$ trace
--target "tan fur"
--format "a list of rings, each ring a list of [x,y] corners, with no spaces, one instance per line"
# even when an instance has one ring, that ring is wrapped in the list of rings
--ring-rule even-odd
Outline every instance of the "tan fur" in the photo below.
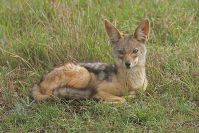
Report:
[[[62,87],[67,85],[69,87],[77,89],[81,89],[87,87],[89,84],[90,79],[91,81],[91,75],[85,68],[75,64],[69,63],[70,64],[66,64],[63,66],[56,68],[45,76],[43,79],[45,79],[40,83],[39,87],[38,85],[36,85],[33,87],[33,91],[32,93],[34,98],[38,100],[38,101],[47,99],[49,97],[53,94],[53,90],[56,89],[58,89]],[[42,98],[42,96],[44,97],[46,98]]]
[[[116,74],[111,75],[111,80],[103,80],[104,74],[103,72],[98,75],[96,73],[89,71],[84,67],[78,64],[69,63],[57,68],[56,68],[46,75],[43,78],[39,84],[34,86],[32,90],[32,94],[35,100],[42,101],[47,99],[52,96],[58,97],[81,98],[94,98],[110,102],[125,102],[125,98],[121,97],[128,93],[130,97],[134,97],[137,91],[141,90],[145,91],[148,83],[146,78],[145,69],[145,59],[146,51],[145,42],[147,41],[149,32],[149,24],[148,20],[145,20],[140,24],[132,35],[124,35],[115,27],[107,20],[105,20],[105,28],[110,39],[113,49],[113,55],[116,60],[117,72]],[[93,90],[95,93],[91,94]],[[90,88],[92,89],[85,89]]]

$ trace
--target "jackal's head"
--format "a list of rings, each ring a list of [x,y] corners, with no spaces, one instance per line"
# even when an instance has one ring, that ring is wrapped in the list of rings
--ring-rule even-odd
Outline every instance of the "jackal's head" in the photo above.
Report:
[[[108,35],[111,43],[112,45],[114,58],[116,59],[116,62],[119,67],[130,69],[136,66],[141,65],[145,65],[145,58],[147,50],[146,49],[145,44],[148,38],[149,32],[149,21],[147,20],[142,21],[136,29],[134,33],[129,35],[124,35],[112,24],[107,20],[105,20],[105,28]]]

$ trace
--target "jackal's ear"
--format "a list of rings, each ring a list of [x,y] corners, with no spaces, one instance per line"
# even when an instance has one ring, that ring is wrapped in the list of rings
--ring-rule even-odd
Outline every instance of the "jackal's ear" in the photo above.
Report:
[[[106,31],[108,35],[111,42],[112,43],[114,43],[118,41],[121,37],[121,35],[119,31],[112,23],[105,19],[104,22]]]
[[[149,22],[147,19],[145,21],[144,19],[136,29],[134,35],[135,38],[139,41],[145,43],[147,41],[149,34],[150,27]]]

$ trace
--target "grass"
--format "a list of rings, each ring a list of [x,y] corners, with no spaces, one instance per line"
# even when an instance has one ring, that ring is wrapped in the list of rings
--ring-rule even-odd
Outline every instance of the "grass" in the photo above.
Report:
[[[161,0],[144,1],[134,0],[119,0],[115,1],[87,0],[62,1],[54,0],[1,0],[0,3],[0,112],[0,132],[191,132],[199,132],[199,31],[199,2],[196,0]],[[151,23],[151,29],[149,42],[147,44],[148,53],[147,62],[147,76],[149,81],[149,85],[146,92],[138,95],[136,99],[129,99],[128,104],[122,105],[112,105],[90,100],[84,101],[71,101],[53,102],[51,101],[39,104],[34,103],[29,96],[31,88],[36,81],[56,64],[62,64],[69,61],[77,62],[82,61],[95,61],[114,62],[111,55],[111,49],[108,43],[108,39],[104,29],[103,22],[104,17],[109,19],[116,24],[119,29],[131,33],[143,18],[148,18]]]

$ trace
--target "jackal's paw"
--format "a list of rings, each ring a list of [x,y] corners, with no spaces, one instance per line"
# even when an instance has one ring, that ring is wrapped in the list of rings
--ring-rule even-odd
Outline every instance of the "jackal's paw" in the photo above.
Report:
[[[125,98],[121,98],[118,102],[117,100],[117,103],[127,103],[126,99]]]
[[[136,98],[136,95],[128,95],[124,97],[127,99],[132,99]]]
[[[131,91],[130,90],[129,95],[125,96],[123,96],[127,99],[134,99],[136,96],[136,92],[135,91]]]

